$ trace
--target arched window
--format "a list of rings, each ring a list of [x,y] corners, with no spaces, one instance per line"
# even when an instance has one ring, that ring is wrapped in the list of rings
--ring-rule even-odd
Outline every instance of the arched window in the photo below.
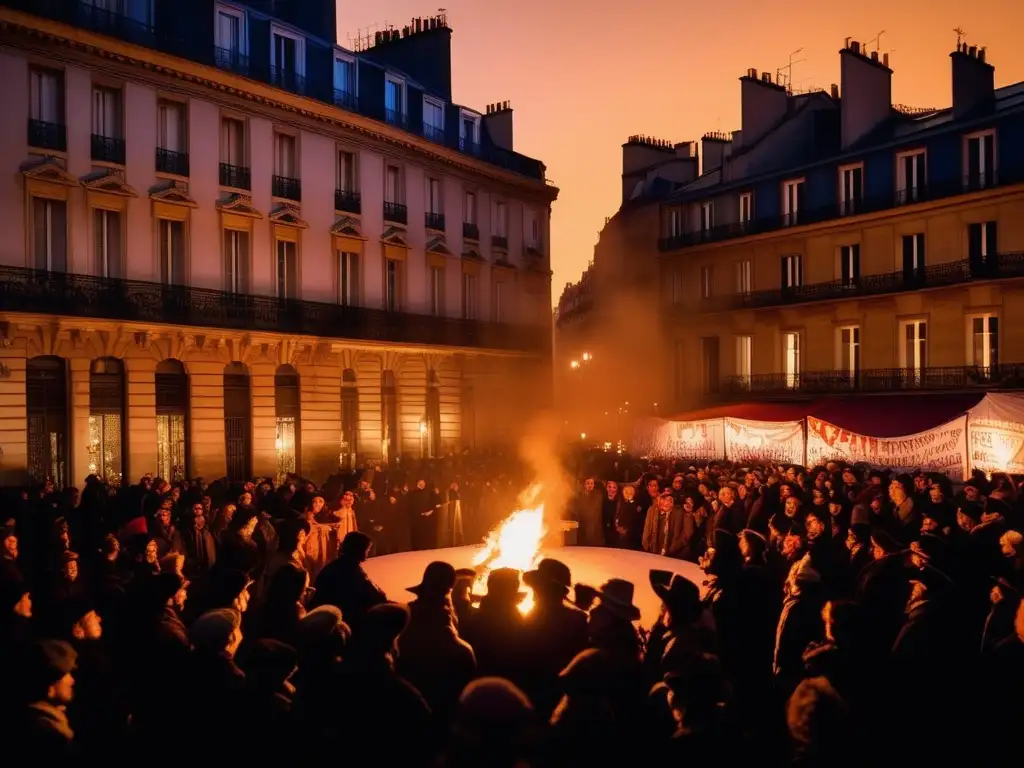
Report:
[[[299,446],[301,429],[300,422],[300,379],[295,369],[289,365],[281,365],[275,373],[275,399],[277,478],[280,483],[286,475],[299,472]]]
[[[232,362],[225,367],[224,376],[224,401],[226,476],[229,481],[246,481],[252,478],[252,407],[250,379],[248,369],[242,362]]]
[[[400,448],[400,433],[398,415],[398,401],[396,380],[393,370],[383,370],[381,380],[381,407],[382,429],[382,459],[385,464],[389,464],[398,457]]]
[[[355,468],[357,462],[358,442],[359,436],[358,427],[359,395],[356,383],[356,372],[351,369],[344,369],[342,376],[341,403],[341,445],[340,466],[347,469]]]
[[[155,376],[157,432],[157,472],[159,476],[174,483],[187,478],[187,447],[189,403],[189,380],[183,364],[177,359],[167,359],[157,365]]]
[[[89,472],[98,476],[113,487],[122,482],[127,468],[124,461],[125,445],[125,380],[123,363],[118,359],[107,357],[93,360],[90,371]]]
[[[439,457],[441,450],[441,404],[439,380],[436,370],[429,370],[426,395],[425,434],[427,445],[426,455],[432,458]]]
[[[31,483],[43,483],[50,478],[58,489],[67,486],[68,409],[66,363],[62,357],[42,356],[28,360],[26,376],[28,456],[28,469]]]

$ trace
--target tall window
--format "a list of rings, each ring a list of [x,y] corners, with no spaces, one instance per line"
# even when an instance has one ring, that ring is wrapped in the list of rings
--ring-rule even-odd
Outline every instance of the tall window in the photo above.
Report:
[[[739,200],[739,221],[741,225],[747,224],[752,221],[753,215],[753,193],[749,192],[740,195]]]
[[[717,336],[701,338],[701,364],[702,392],[707,393],[717,393],[719,389],[720,361],[719,356],[719,340]]]
[[[27,451],[29,477],[33,482],[41,484],[48,478],[52,479],[58,489],[66,485],[68,476],[67,455],[69,428],[67,386],[67,362],[62,358],[45,356],[32,358],[27,361],[26,379]]]
[[[349,468],[354,468],[356,463],[355,459],[358,448],[359,400],[355,371],[351,369],[344,369],[342,376],[341,407],[341,424],[342,428],[341,445],[341,458],[340,465]]]
[[[385,369],[382,373],[381,383],[382,453],[384,462],[388,463],[396,458],[400,449],[400,429],[398,417],[398,397],[396,379],[393,371]]]
[[[123,251],[122,242],[122,212],[103,209],[93,209],[93,228],[94,254],[96,274],[101,277],[108,278],[122,278]]]
[[[464,111],[460,113],[459,135],[460,139],[460,148],[464,151],[472,151],[479,142],[479,117]]]
[[[466,191],[464,198],[464,222],[468,224],[475,225],[477,222],[476,211],[476,196],[474,191]]]
[[[707,299],[711,297],[713,292],[713,268],[710,266],[702,266],[700,275],[701,299]]]
[[[965,182],[968,188],[984,188],[996,184],[997,165],[995,135],[994,131],[991,130],[968,136],[965,140],[965,159],[964,166],[966,178]]]
[[[396,123],[400,123],[404,121],[405,113],[405,90],[404,83],[400,80],[390,76],[387,76],[385,84],[385,108],[386,112],[385,116],[388,122]]]
[[[222,67],[225,63],[230,63],[231,59],[237,60],[239,54],[244,53],[245,47],[243,17],[241,12],[226,8],[219,8],[217,16],[217,27],[216,32],[217,46],[222,54],[234,54],[233,58],[228,56],[226,62],[221,62]]]
[[[444,112],[443,103],[428,97],[424,97],[423,108],[423,112],[424,132],[427,138],[435,140],[441,140],[444,136]]]
[[[802,259],[801,255],[787,255],[782,257],[781,262],[781,286],[783,290],[793,290],[802,287]]]
[[[860,210],[860,204],[863,198],[863,177],[864,171],[862,163],[854,166],[842,167],[839,172],[840,196],[841,215],[847,215],[852,214]]]
[[[983,315],[971,319],[971,330],[972,346],[970,364],[985,368],[997,367],[999,363],[998,346],[999,339],[998,328],[998,317],[994,315]]]
[[[303,52],[303,40],[277,29],[272,31],[271,50],[271,65],[277,69],[277,73],[290,81],[277,83],[289,87],[295,82],[294,77],[288,78],[297,74],[301,75],[304,71]]]
[[[839,370],[855,381],[860,369],[860,326],[850,326],[838,329],[839,337]]]
[[[524,235],[527,245],[535,248],[538,246],[540,238],[539,225],[539,221],[537,213],[533,208],[525,209],[524,216],[526,223]]]
[[[705,233],[709,232],[714,226],[714,203],[710,201],[702,203],[700,208],[701,222],[701,231]]]
[[[399,167],[391,165],[386,166],[384,198],[386,202],[397,203],[401,203],[401,172]]]
[[[495,201],[495,219],[493,223],[494,234],[500,237],[507,237],[507,205],[502,201]]]
[[[30,72],[30,119],[49,124],[64,125],[64,98],[63,73],[55,70],[32,68]]]
[[[276,437],[275,445],[277,460],[277,481],[282,482],[287,475],[298,472],[301,428],[300,422],[301,412],[300,377],[291,365],[281,365],[275,373],[274,382]]]
[[[356,192],[358,188],[356,172],[356,156],[351,152],[339,150],[338,154],[337,177],[337,189],[344,192]]]
[[[352,60],[336,55],[334,62],[334,88],[336,92],[336,101],[342,106],[351,108],[355,106],[356,82],[356,63]]]
[[[669,237],[677,237],[682,235],[684,231],[682,209],[674,208],[669,211],[668,218],[668,233]]]
[[[783,337],[783,371],[785,378],[785,387],[790,388],[797,388],[800,382],[801,362],[800,355],[801,349],[800,336],[799,332],[784,332]]]
[[[220,162],[237,167],[246,167],[245,152],[245,124],[242,120],[226,117],[221,120],[221,145]]]
[[[352,252],[338,251],[339,276],[338,285],[339,292],[338,299],[340,305],[347,306],[356,306],[358,302],[358,288],[359,284],[358,271],[359,254]]]
[[[123,478],[124,470],[125,382],[123,365],[119,359],[101,358],[92,362],[89,383],[89,417],[88,470],[112,486],[118,486]]]
[[[904,203],[915,202],[922,198],[926,182],[926,153],[924,149],[919,149],[897,155],[897,203]]]
[[[922,274],[925,266],[925,237],[924,233],[902,235],[902,265],[905,277],[914,277]]]
[[[440,180],[435,178],[427,178],[427,213],[434,214],[443,214],[443,205],[442,184]]]
[[[839,247],[839,279],[844,287],[855,287],[859,281],[860,275],[860,244],[846,245]]]
[[[179,102],[162,100],[158,104],[158,148],[178,153],[186,152],[186,140],[187,132],[186,128],[185,109],[184,105]]]
[[[462,293],[463,315],[464,319],[470,320],[474,320],[478,319],[477,301],[477,275],[465,272],[462,276]],[[498,314],[501,306],[497,306],[495,321],[500,322]],[[500,290],[495,290],[496,297],[500,296]],[[497,286],[502,285],[499,282]]]
[[[783,183],[783,190],[782,210],[784,219],[784,223],[788,226],[798,224],[800,220],[799,215],[805,206],[803,204],[805,184],[803,179],[787,181]]]
[[[923,320],[904,321],[903,343],[901,349],[901,364],[904,369],[911,373],[914,381],[919,381],[927,365],[927,323]]]
[[[442,269],[437,267],[430,267],[429,274],[430,310],[431,314],[435,316],[444,316],[444,273]]]
[[[671,300],[672,304],[681,304],[684,300],[684,274],[682,268],[677,265],[672,269],[671,276]]]
[[[238,294],[247,294],[249,290],[249,232],[240,230],[224,229],[223,234],[224,279],[225,291]]]
[[[745,386],[749,386],[752,372],[752,337],[748,335],[736,336],[736,374]]]
[[[972,268],[976,268],[991,263],[994,259],[998,252],[997,233],[997,221],[974,223],[968,225],[968,242],[969,258]]]
[[[505,282],[499,281],[494,284],[492,313],[494,321],[498,323],[505,322],[506,311],[505,304]]]
[[[158,363],[155,375],[157,442],[157,471],[159,476],[173,482],[178,482],[186,479],[187,440],[189,389],[188,377],[181,362],[173,358]]]
[[[32,244],[34,255],[34,268],[51,272],[67,272],[67,245],[68,239],[66,205],[65,201],[34,197],[30,200],[32,204]]]
[[[291,179],[298,178],[297,167],[296,138],[290,134],[278,133],[275,136],[275,175]]]
[[[387,311],[396,312],[400,310],[401,303],[400,290],[401,286],[400,275],[401,263],[393,259],[384,259],[384,307]]]
[[[752,290],[752,261],[748,260],[744,260],[737,263],[736,267],[737,279],[737,293],[744,295],[750,294]]]
[[[297,243],[293,241],[277,239],[276,244],[276,296],[280,299],[298,299],[297,258]]]
[[[93,135],[101,137],[118,139],[122,138],[122,127],[121,92],[116,89],[98,86],[93,86]]]
[[[158,219],[158,228],[161,280],[166,285],[182,285],[187,284],[185,273],[185,226],[183,221],[177,220]]]

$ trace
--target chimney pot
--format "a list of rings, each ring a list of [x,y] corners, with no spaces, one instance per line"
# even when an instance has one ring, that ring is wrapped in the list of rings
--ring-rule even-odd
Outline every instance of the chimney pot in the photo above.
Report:
[[[978,51],[978,55],[977,57],[980,62],[985,63],[986,59],[986,47],[981,47]]]
[[[757,79],[758,75],[757,69],[753,68],[749,68],[747,71],[747,76],[752,79]]]
[[[969,57],[976,58],[977,56],[977,46],[970,46],[968,53]]]
[[[861,50],[860,41],[851,41],[851,50],[855,53],[860,54]]]
[[[877,51],[872,51],[871,53],[871,57],[872,61],[877,62],[879,61],[879,56]]]
[[[832,98],[838,100],[840,96],[840,92],[839,85],[832,83],[830,90]]]
[[[883,65],[887,67],[889,66],[889,54],[884,52],[883,57]]]
[[[845,41],[844,48],[849,49],[851,46],[851,36],[850,38],[849,36],[845,38]]]

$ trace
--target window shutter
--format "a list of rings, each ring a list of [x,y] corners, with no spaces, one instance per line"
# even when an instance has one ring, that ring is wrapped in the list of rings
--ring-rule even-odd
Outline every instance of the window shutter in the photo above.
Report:
[[[240,231],[238,234],[238,274],[236,278],[238,286],[238,292],[245,294],[249,293],[250,279],[250,236],[248,231]]]
[[[981,260],[982,252],[982,224],[973,223],[969,225],[968,237],[969,235],[969,259],[973,264]]]
[[[986,261],[990,261],[996,258],[997,254],[999,253],[997,239],[997,222],[991,221],[985,223],[985,257]]]
[[[226,291],[233,292],[235,289],[235,277],[233,266],[232,231],[226,229],[222,231],[223,248],[222,246],[223,259],[224,287]]]
[[[783,256],[780,261],[781,267],[780,287],[784,290],[790,287],[789,281],[788,262],[788,257]]]
[[[856,244],[852,246],[852,273],[850,277],[851,282],[858,283],[860,276],[860,244]]]

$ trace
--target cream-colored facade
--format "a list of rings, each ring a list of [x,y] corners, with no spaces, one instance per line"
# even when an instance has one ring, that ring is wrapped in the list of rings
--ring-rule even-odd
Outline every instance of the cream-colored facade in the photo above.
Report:
[[[523,421],[551,400],[549,208],[558,190],[370,119],[225,72],[66,25],[0,8],[0,75],[5,99],[0,118],[0,165],[8,180],[0,189],[0,411],[0,485],[56,474],[66,483],[80,483],[89,473],[125,473],[128,480],[176,466],[175,473],[215,478],[244,469],[269,476],[289,467],[319,481],[342,462],[430,456],[513,441]],[[232,436],[233,391],[225,401],[225,371],[248,376],[246,440]],[[103,359],[122,361],[122,409],[96,395],[104,375]],[[160,383],[180,369],[187,378],[187,402],[160,397]],[[119,457],[104,456],[102,431],[120,422]],[[281,382],[298,375],[298,407],[283,402]],[[119,139],[123,158],[95,146],[98,132]],[[51,384],[45,359],[60,361],[64,386]],[[405,223],[386,213],[385,198],[404,206]],[[356,212],[334,193],[347,189],[361,201]],[[248,185],[224,171],[224,164],[247,169]],[[275,176],[299,182],[301,195],[276,183]],[[58,126],[65,140],[57,141],[39,127]],[[173,142],[172,162],[159,152]]]

